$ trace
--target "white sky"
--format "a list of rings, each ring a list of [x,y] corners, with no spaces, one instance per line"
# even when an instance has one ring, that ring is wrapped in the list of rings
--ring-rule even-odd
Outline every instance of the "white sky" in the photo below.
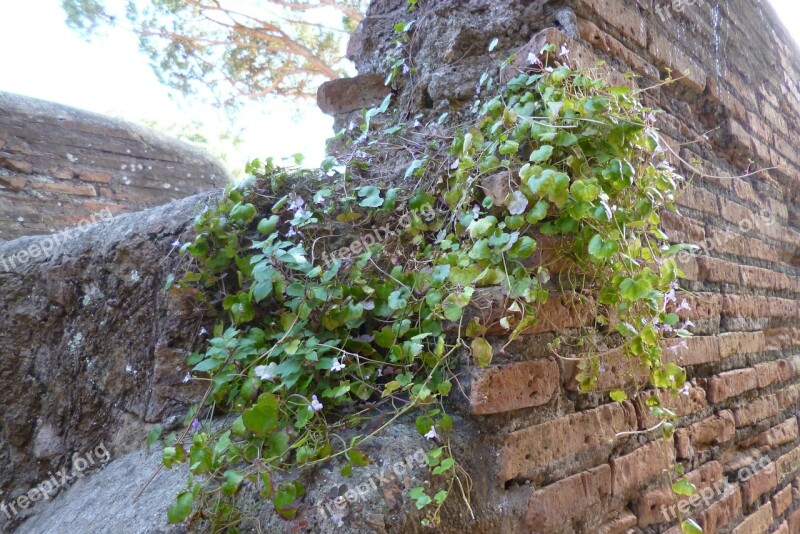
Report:
[[[188,108],[179,94],[171,100],[168,90],[158,82],[145,57],[138,51],[136,37],[125,32],[111,32],[101,40],[88,44],[66,26],[59,0],[0,0],[0,91],[12,92],[57,102],[100,113],[116,115],[136,121],[146,119],[157,120],[161,123],[187,122],[187,117],[204,122],[210,131],[223,131],[226,126],[222,113],[210,106],[194,105]],[[295,105],[277,101],[248,107],[237,126],[243,127],[244,146],[228,159],[234,166],[248,159],[271,156],[285,157],[298,152],[304,153],[310,165],[322,160],[325,139],[332,135],[332,119],[321,113],[312,101]],[[796,41],[800,42],[800,2],[796,0],[762,0],[771,2]]]

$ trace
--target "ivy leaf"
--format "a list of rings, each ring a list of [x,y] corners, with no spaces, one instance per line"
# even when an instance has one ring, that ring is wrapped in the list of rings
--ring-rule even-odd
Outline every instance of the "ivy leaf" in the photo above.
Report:
[[[612,240],[603,240],[599,234],[596,234],[590,241],[588,247],[588,252],[594,257],[598,259],[609,259],[618,249],[617,243]]]
[[[244,478],[244,476],[237,472],[233,470],[227,470],[224,474],[225,482],[221,486],[221,490],[223,494],[230,495],[234,495],[238,490],[241,483]]]
[[[472,354],[476,364],[478,367],[485,368],[491,363],[493,355],[493,350],[490,344],[482,337],[478,337],[471,342]]]
[[[493,227],[497,224],[497,218],[493,216],[488,216],[483,218],[475,220],[468,226],[468,230],[472,239],[483,237],[488,234]]]
[[[624,322],[620,322],[616,324],[616,330],[625,337],[634,337],[639,334],[636,329],[628,323]]]
[[[549,145],[543,145],[531,153],[529,159],[531,162],[538,163],[543,162],[549,160],[553,153],[553,146]]]
[[[679,495],[688,496],[690,497],[696,493],[697,489],[695,485],[691,483],[685,478],[679,480],[672,484],[673,492]]]
[[[628,397],[625,391],[619,389],[615,389],[610,392],[610,398],[616,402],[621,402],[627,399]]]
[[[257,435],[265,435],[270,431],[277,429],[279,425],[279,401],[278,397],[269,393],[263,393],[259,398],[257,403],[242,413],[243,422],[246,428]]]
[[[644,298],[649,294],[652,289],[652,286],[648,280],[641,278],[638,280],[634,280],[630,278],[626,278],[620,285],[620,293],[626,300],[633,301],[639,300]]]
[[[261,235],[265,235],[270,234],[276,230],[279,219],[279,215],[272,215],[271,217],[262,219],[259,223],[257,229]]]
[[[547,214],[549,207],[549,203],[544,200],[540,200],[534,205],[533,209],[529,210],[526,216],[526,222],[530,224],[536,224],[547,216]]]
[[[681,525],[681,529],[684,534],[703,534],[702,528],[692,519],[685,519]]]
[[[506,155],[510,155],[514,154],[518,151],[519,147],[519,142],[509,140],[504,142],[504,143],[500,145],[499,150],[500,154]]]
[[[178,495],[175,503],[169,506],[167,511],[168,521],[172,524],[183,523],[190,514],[192,510],[194,498],[192,492],[186,491]]]
[[[553,143],[559,146],[568,147],[573,145],[578,142],[578,138],[576,135],[566,132],[562,131],[557,134],[553,140]]]
[[[374,186],[366,186],[358,189],[358,196],[364,199],[359,204],[358,206],[375,208],[383,206],[384,201],[381,197],[378,188]]]
[[[157,424],[149,431],[146,441],[146,447],[148,451],[153,444],[160,438],[162,433],[162,429],[161,425]]]
[[[600,193],[600,188],[596,180],[579,180],[572,183],[570,190],[573,196],[578,200],[582,202],[591,202],[595,200]]]

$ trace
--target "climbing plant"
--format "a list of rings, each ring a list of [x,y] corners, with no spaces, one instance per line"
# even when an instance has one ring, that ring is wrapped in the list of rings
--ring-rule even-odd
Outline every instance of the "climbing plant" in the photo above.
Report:
[[[418,432],[434,444],[426,456],[440,492],[414,487],[409,494],[424,515],[423,524],[436,525],[443,502],[452,492],[468,499],[469,477],[452,453],[450,438],[454,425],[443,400],[457,388],[461,365],[489,366],[498,350],[487,333],[501,331],[508,344],[537,325],[537,311],[555,291],[577,305],[591,300],[597,304],[597,319],[573,342],[586,357],[576,357],[581,391],[592,392],[604,370],[599,348],[618,345],[627,364],[620,379],[629,386],[609,392],[614,401],[624,401],[645,383],[676,392],[686,385],[685,371],[662,358],[663,338],[690,336],[673,309],[680,271],[673,256],[683,247],[668,246],[659,226],[661,209],[671,209],[682,180],[665,161],[654,125],[656,111],[645,107],[631,87],[609,87],[593,70],[571,67],[565,49],[559,54],[549,45],[536,65],[500,84],[490,74],[483,75],[467,127],[453,126],[446,115],[426,126],[417,118],[405,124],[392,114],[391,98],[368,112],[347,156],[329,157],[318,171],[280,168],[271,160],[250,164],[251,180],[228,190],[218,205],[203,212],[196,220],[197,237],[181,249],[188,255],[185,271],[169,290],[198,300],[221,316],[205,348],[188,358],[195,377],[208,383],[207,396],[190,415],[186,432],[165,439],[164,466],[187,462],[192,476],[186,489],[169,509],[169,521],[209,520],[218,528],[234,529],[240,519],[235,500],[243,480],[255,485],[282,518],[295,519],[304,488],[296,472],[321,463],[338,461],[344,475],[370,462],[362,444],[400,417],[414,413]],[[413,157],[403,175],[382,181],[369,175],[370,156],[406,136],[415,137]],[[507,299],[493,324],[484,324],[467,309],[485,287],[501,288]],[[653,396],[649,402],[666,436],[672,434],[671,415]],[[353,433],[360,420],[384,413],[387,419],[373,432]],[[558,256],[558,266],[543,261],[539,244],[545,240]],[[559,358],[568,341],[559,337],[549,347]],[[503,185],[501,197],[485,189],[488,182]],[[395,57],[391,77],[405,70]],[[689,492],[689,484],[680,481],[676,491]],[[223,423],[210,419],[224,413]]]

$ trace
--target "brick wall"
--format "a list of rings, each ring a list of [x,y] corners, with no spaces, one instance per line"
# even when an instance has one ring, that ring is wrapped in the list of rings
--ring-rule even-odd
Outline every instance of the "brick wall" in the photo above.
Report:
[[[476,498],[497,515],[517,513],[519,532],[678,533],[671,491],[662,472],[673,462],[679,462],[701,493],[680,503],[682,516],[695,518],[707,533],[800,533],[800,439],[797,420],[800,395],[800,170],[800,62],[795,45],[766,4],[757,0],[699,1],[678,10],[662,0],[586,0],[535,2],[473,0],[467,10],[459,1],[419,2],[417,34],[411,40],[419,73],[414,84],[397,86],[398,100],[431,115],[462,108],[474,98],[474,75],[528,42],[544,38],[564,44],[584,66],[605,59],[604,73],[615,82],[651,87],[671,69],[676,78],[685,68],[692,71],[676,83],[643,93],[648,103],[666,111],[659,125],[673,152],[668,158],[693,180],[679,201],[679,214],[664,214],[664,229],[671,241],[695,243],[703,247],[701,254],[682,257],[689,310],[680,313],[695,324],[695,338],[667,348],[664,356],[686,367],[691,385],[683,395],[661,398],[679,417],[674,438],[665,439],[657,432],[633,434],[656,424],[641,401],[653,393],[634,369],[627,369],[613,348],[601,355],[605,371],[599,381],[600,393],[584,395],[575,390],[575,365],[552,357],[545,347],[558,330],[570,331],[581,324],[581,312],[569,313],[570,302],[554,302],[541,312],[545,326],[509,345],[488,369],[467,368],[465,414],[480,429],[488,454],[473,461],[473,472],[489,469],[485,495]],[[349,51],[362,73],[380,72],[394,21],[407,19],[405,1],[377,0],[357,32]],[[379,102],[383,94],[377,86],[371,99],[359,93],[357,105],[332,81],[319,96],[344,125],[349,112],[363,104]],[[639,382],[645,393],[638,399],[613,404],[602,391]],[[499,51],[489,58],[486,45],[499,36]],[[630,82],[621,74],[630,71],[636,75]]]
[[[199,149],[136,125],[44,101],[0,92],[0,242],[21,236],[52,233],[107,215],[153,207],[199,192],[224,186],[230,179],[228,172],[216,161]]]

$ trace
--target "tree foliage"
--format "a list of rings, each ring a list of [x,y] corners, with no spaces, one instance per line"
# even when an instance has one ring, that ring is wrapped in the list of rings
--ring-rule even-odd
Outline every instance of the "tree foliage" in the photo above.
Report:
[[[127,27],[137,33],[141,50],[150,58],[152,67],[163,83],[188,95],[212,95],[221,104],[233,105],[246,99],[258,99],[270,95],[297,97],[312,96],[321,82],[340,77],[343,73],[342,52],[348,34],[363,17],[366,0],[126,0],[124,14],[113,11],[113,4],[100,0],[62,0],[68,25],[89,40],[103,27]]]

